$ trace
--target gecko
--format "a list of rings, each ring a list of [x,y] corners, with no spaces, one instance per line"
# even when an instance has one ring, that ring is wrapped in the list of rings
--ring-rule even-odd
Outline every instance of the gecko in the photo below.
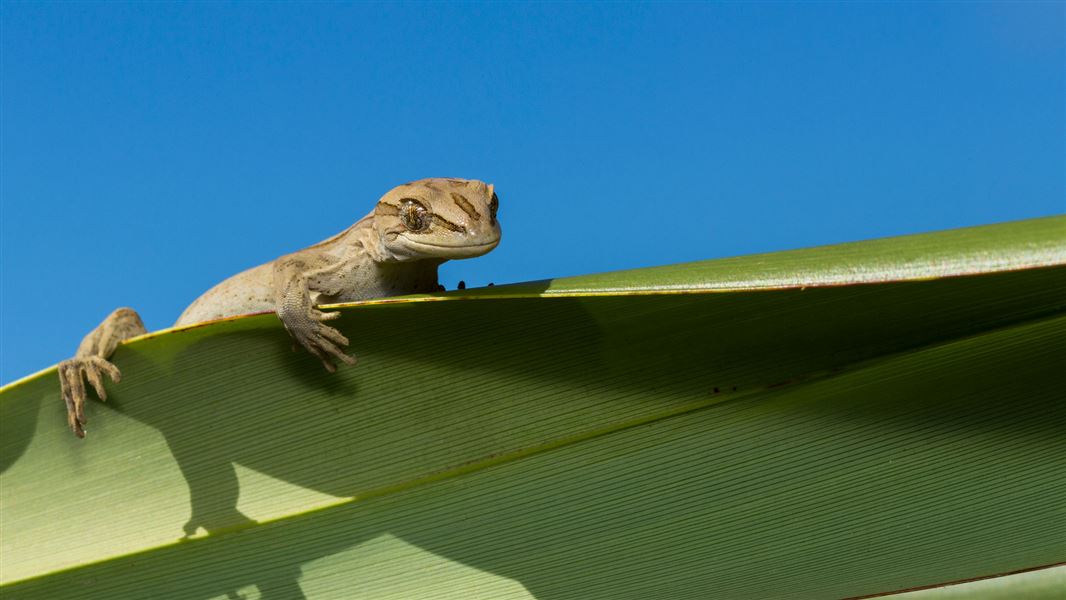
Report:
[[[349,338],[324,322],[340,317],[340,312],[322,312],[317,305],[438,291],[438,267],[447,260],[479,257],[494,249],[501,240],[501,228],[497,218],[499,201],[493,185],[473,179],[429,178],[397,186],[380,198],[371,213],[341,232],[321,242],[234,275],[211,288],[186,308],[174,325],[183,326],[254,312],[275,312],[289,335],[322,363],[330,373],[336,370],[335,360],[353,366],[357,359],[346,352]],[[85,437],[87,382],[102,402],[107,399],[103,375],[119,384],[122,372],[108,360],[122,342],[147,332],[140,316],[133,308],[117,308],[82,340],[73,358],[58,363],[58,375],[70,429],[79,439]]]

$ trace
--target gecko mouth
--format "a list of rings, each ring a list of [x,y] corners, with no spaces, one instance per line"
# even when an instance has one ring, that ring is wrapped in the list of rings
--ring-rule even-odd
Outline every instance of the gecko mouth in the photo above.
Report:
[[[468,256],[477,256],[486,253],[494,248],[499,244],[500,237],[490,242],[479,244],[441,244],[422,241],[418,241],[406,235],[401,234],[401,237],[407,245],[416,250],[422,251],[432,254],[442,254]]]

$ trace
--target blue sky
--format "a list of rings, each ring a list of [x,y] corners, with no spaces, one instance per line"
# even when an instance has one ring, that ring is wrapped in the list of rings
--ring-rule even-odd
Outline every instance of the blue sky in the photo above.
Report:
[[[399,4],[275,3],[120,4],[3,2],[0,67],[0,271],[0,382],[8,382],[70,356],[83,336],[117,305],[136,307],[151,330],[168,326],[195,297],[225,276],[326,238],[364,215],[382,193],[396,184],[432,175],[477,178],[495,183],[501,197],[502,245],[487,257],[444,265],[441,279],[451,290],[460,279],[477,286],[752,253],[1066,213],[1066,3]]]

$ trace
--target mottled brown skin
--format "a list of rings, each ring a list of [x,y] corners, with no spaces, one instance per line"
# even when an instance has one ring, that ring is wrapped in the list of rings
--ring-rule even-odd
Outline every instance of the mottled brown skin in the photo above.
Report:
[[[240,273],[214,286],[191,304],[175,323],[179,326],[253,312],[274,310],[291,336],[333,372],[335,360],[354,365],[356,359],[343,350],[350,342],[344,334],[324,322],[340,316],[337,312],[326,313],[316,309],[317,305],[438,290],[437,269],[445,260],[475,257],[491,251],[499,243],[501,232],[496,216],[498,201],[492,185],[469,179],[424,179],[396,187],[380,198],[373,212],[339,234],[317,244]],[[84,437],[86,380],[102,400],[106,400],[103,374],[118,383],[122,374],[108,359],[122,341],[147,332],[138,314],[130,308],[117,309],[83,339],[74,357],[59,363],[59,376],[70,428],[77,437]]]

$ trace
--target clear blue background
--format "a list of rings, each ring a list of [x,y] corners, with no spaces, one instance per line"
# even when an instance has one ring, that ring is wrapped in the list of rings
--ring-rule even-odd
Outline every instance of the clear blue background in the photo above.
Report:
[[[495,182],[500,193],[504,243],[488,257],[445,265],[443,283],[501,283],[720,257],[1041,216],[1066,211],[1066,7],[1064,3],[747,4],[347,5],[339,4],[34,4],[2,3],[2,383],[69,357],[82,337],[116,306],[135,306],[151,330],[168,326],[191,300],[225,276],[325,238],[361,218],[392,185],[427,176],[469,177]]]

